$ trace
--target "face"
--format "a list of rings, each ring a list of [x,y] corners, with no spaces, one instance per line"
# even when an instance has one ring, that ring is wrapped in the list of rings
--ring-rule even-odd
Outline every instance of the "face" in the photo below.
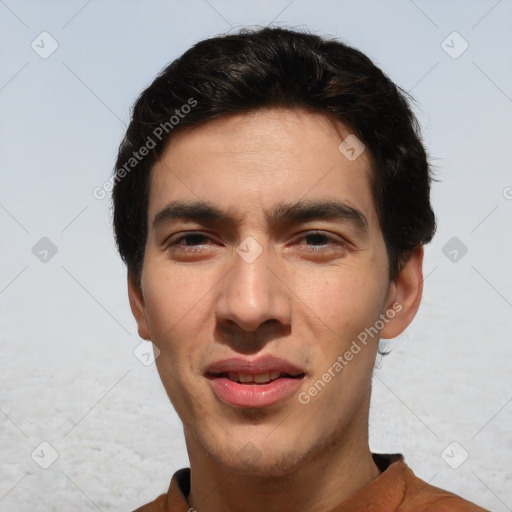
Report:
[[[368,336],[368,328],[378,329],[383,337],[396,336],[411,319],[392,306],[401,295],[407,303],[405,287],[389,282],[387,254],[370,187],[370,161],[365,151],[356,160],[347,158],[337,147],[351,132],[343,125],[335,125],[323,115],[297,110],[273,109],[219,119],[174,136],[152,173],[148,217],[148,233],[140,289],[130,284],[130,301],[142,338],[151,339],[161,352],[156,362],[163,384],[183,424],[191,459],[200,452],[233,471],[255,474],[285,474],[329,447],[348,445],[366,437],[371,376],[380,335]]]

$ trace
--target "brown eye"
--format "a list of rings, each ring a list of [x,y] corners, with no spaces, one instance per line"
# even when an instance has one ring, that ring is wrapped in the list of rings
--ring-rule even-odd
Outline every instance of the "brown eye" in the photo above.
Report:
[[[330,238],[326,235],[323,233],[318,232],[314,232],[308,234],[303,237],[304,240],[308,241],[313,245],[325,245],[330,242]]]
[[[170,243],[169,245],[175,247],[175,246],[188,247],[195,247],[203,245],[204,240],[210,240],[206,235],[199,233],[189,233],[179,237]],[[186,242],[183,245],[182,242]]]
[[[346,245],[343,239],[334,236],[322,231],[313,231],[305,234],[300,239],[309,242],[309,244],[305,244],[314,247],[320,247],[334,244],[337,245],[344,246]]]

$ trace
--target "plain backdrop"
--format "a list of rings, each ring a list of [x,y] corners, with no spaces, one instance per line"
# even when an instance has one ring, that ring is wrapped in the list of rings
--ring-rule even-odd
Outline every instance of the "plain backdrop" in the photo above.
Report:
[[[132,103],[160,69],[200,39],[248,26],[277,25],[304,29],[341,38],[369,55],[395,82],[414,96],[424,139],[439,182],[433,185],[433,202],[439,229],[424,258],[425,288],[422,306],[410,329],[391,343],[392,353],[379,362],[374,376],[370,434],[371,449],[378,452],[401,452],[418,476],[498,512],[512,511],[512,171],[512,0],[449,1],[401,0],[392,1],[266,0],[255,2],[227,0],[118,1],[84,0],[50,1],[0,0],[0,222],[1,244],[0,283],[0,511],[10,512],[62,510],[130,511],[167,490],[173,471],[188,465],[181,424],[168,401],[153,363],[147,366],[128,304],[125,270],[115,250],[110,221],[110,202],[93,197],[93,190],[109,178]]]

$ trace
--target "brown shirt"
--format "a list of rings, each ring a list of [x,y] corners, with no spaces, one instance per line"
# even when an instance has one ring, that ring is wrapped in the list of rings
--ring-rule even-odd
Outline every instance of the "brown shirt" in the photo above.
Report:
[[[402,455],[373,454],[374,461],[382,472],[380,476],[355,494],[329,512],[482,512],[486,511],[482,508],[469,502],[456,495],[428,484],[415,476],[413,472],[405,463]],[[178,471],[173,475],[168,492],[160,496],[154,501],[133,512],[188,512],[190,508],[187,499],[190,489],[190,468],[185,468]]]

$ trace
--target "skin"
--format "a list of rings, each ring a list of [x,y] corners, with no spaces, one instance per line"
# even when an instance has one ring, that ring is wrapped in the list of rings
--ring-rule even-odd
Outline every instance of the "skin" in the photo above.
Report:
[[[148,217],[149,228],[140,288],[128,279],[130,304],[142,338],[150,340],[162,351],[155,362],[166,391],[183,423],[191,469],[190,505],[200,512],[276,511],[300,510],[314,512],[329,510],[379,476],[368,445],[368,420],[372,373],[380,337],[391,338],[401,333],[415,317],[422,295],[422,246],[415,250],[395,281],[389,282],[387,254],[369,183],[370,161],[366,151],[354,161],[348,160],[337,148],[351,130],[321,114],[301,110],[267,109],[218,119],[174,135],[152,173]],[[362,331],[376,322],[396,302],[402,310],[305,406],[294,395],[271,407],[254,409],[232,407],[217,399],[203,373],[209,364],[229,357],[271,354],[288,360],[306,372],[298,393],[308,390],[349,347]],[[368,230],[363,233],[348,221],[312,220],[295,224],[268,225],[263,213],[282,201],[295,202],[300,200],[337,199],[359,210],[367,220]],[[239,215],[235,225],[214,225],[183,219],[151,226],[157,213],[173,200],[206,201]],[[235,250],[250,235],[260,244],[263,253],[249,265]],[[171,246],[179,237],[193,230],[207,238],[196,237]],[[315,229],[333,239],[305,236]]]

